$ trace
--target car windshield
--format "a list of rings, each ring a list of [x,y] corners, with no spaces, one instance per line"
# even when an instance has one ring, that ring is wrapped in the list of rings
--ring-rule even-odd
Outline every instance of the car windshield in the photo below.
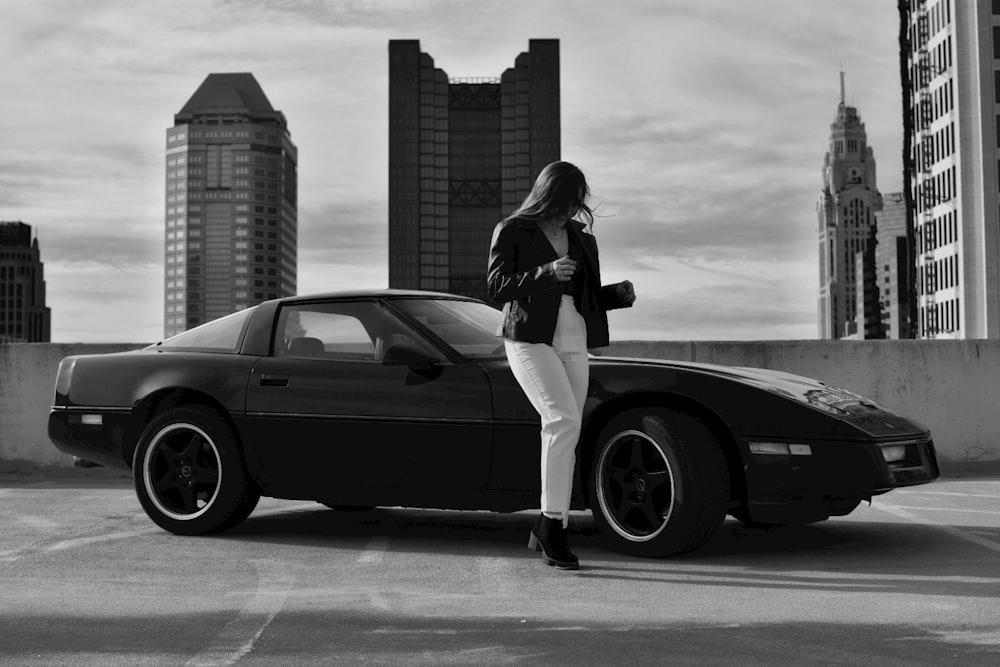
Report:
[[[226,352],[236,352],[240,335],[251,313],[256,307],[252,307],[217,319],[176,335],[150,347],[165,348],[193,349]]]
[[[399,299],[391,302],[393,307],[398,309],[417,321],[465,357],[472,359],[501,358],[505,356],[502,341],[496,334],[501,320],[501,313],[496,309],[481,302],[441,299]]]

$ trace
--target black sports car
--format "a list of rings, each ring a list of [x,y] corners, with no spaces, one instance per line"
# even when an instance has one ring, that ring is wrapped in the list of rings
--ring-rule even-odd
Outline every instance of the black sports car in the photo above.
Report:
[[[384,290],[294,297],[264,302],[139,350],[110,354],[70,356],[60,363],[48,430],[59,450],[86,460],[132,470],[137,497],[152,520],[171,533],[190,535],[225,530],[246,519],[261,496],[314,500],[335,508],[387,506],[514,511],[539,507],[540,421],[511,374],[496,332],[500,312],[481,301],[442,293]],[[929,430],[860,396],[807,378],[769,370],[594,356],[579,450],[573,508],[589,508],[611,548],[630,554],[657,557],[694,550],[706,542],[729,514],[744,522],[767,524],[814,522],[851,512],[860,502],[897,487],[931,482],[940,475]]]

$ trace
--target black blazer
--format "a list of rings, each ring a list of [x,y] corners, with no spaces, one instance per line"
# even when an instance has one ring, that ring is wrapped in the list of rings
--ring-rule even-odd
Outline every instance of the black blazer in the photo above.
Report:
[[[527,219],[502,220],[494,229],[489,256],[487,282],[490,296],[503,305],[503,319],[497,335],[515,341],[552,344],[564,283],[557,281],[551,263],[559,258],[556,252],[536,223]],[[577,307],[586,324],[588,349],[609,346],[607,310],[624,307],[617,290],[618,284],[601,286],[597,242],[593,235],[585,232],[585,225],[574,220],[565,225],[571,243],[575,243],[583,255],[583,281],[575,296]]]

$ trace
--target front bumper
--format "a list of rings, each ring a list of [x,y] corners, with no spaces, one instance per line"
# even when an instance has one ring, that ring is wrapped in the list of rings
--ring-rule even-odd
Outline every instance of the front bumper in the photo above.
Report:
[[[929,433],[920,436],[890,441],[827,441],[801,440],[791,444],[808,444],[808,455],[801,446],[792,448],[797,454],[755,454],[750,451],[750,443],[758,438],[743,443],[747,492],[745,509],[752,521],[783,522],[778,517],[788,517],[792,520],[813,521],[849,512],[858,502],[900,487],[927,483],[939,478],[940,472],[933,443]],[[888,464],[882,452],[883,444],[904,448],[905,454],[901,459]]]
[[[83,459],[111,467],[127,470],[131,469],[130,461],[126,461],[124,454],[127,427],[131,413],[131,408],[70,408],[59,406],[53,406],[48,417],[48,437],[59,451]]]

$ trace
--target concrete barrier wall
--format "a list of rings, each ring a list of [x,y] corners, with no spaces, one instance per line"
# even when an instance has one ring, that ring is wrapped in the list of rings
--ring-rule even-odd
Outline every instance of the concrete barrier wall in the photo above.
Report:
[[[811,377],[863,395],[911,418],[931,429],[940,461],[951,463],[983,463],[1000,464],[1000,340],[934,341],[779,341],[757,342],[614,342],[607,355],[670,359],[735,366],[769,368]]]
[[[618,341],[602,352],[606,356],[630,356],[777,369],[808,376],[861,394],[913,418],[931,428],[942,463],[1000,465],[1000,341],[779,341],[757,342],[674,342]],[[20,460],[46,465],[72,465],[72,459],[56,450],[47,438],[46,427],[58,363],[64,356],[136,349],[144,344],[0,344],[0,460]]]
[[[27,462],[44,465],[73,465],[73,459],[55,449],[47,437],[47,418],[53,401],[56,374],[60,360],[69,355],[115,352],[139,348],[145,344],[65,344],[22,343],[18,344],[0,344],[0,460]]]

